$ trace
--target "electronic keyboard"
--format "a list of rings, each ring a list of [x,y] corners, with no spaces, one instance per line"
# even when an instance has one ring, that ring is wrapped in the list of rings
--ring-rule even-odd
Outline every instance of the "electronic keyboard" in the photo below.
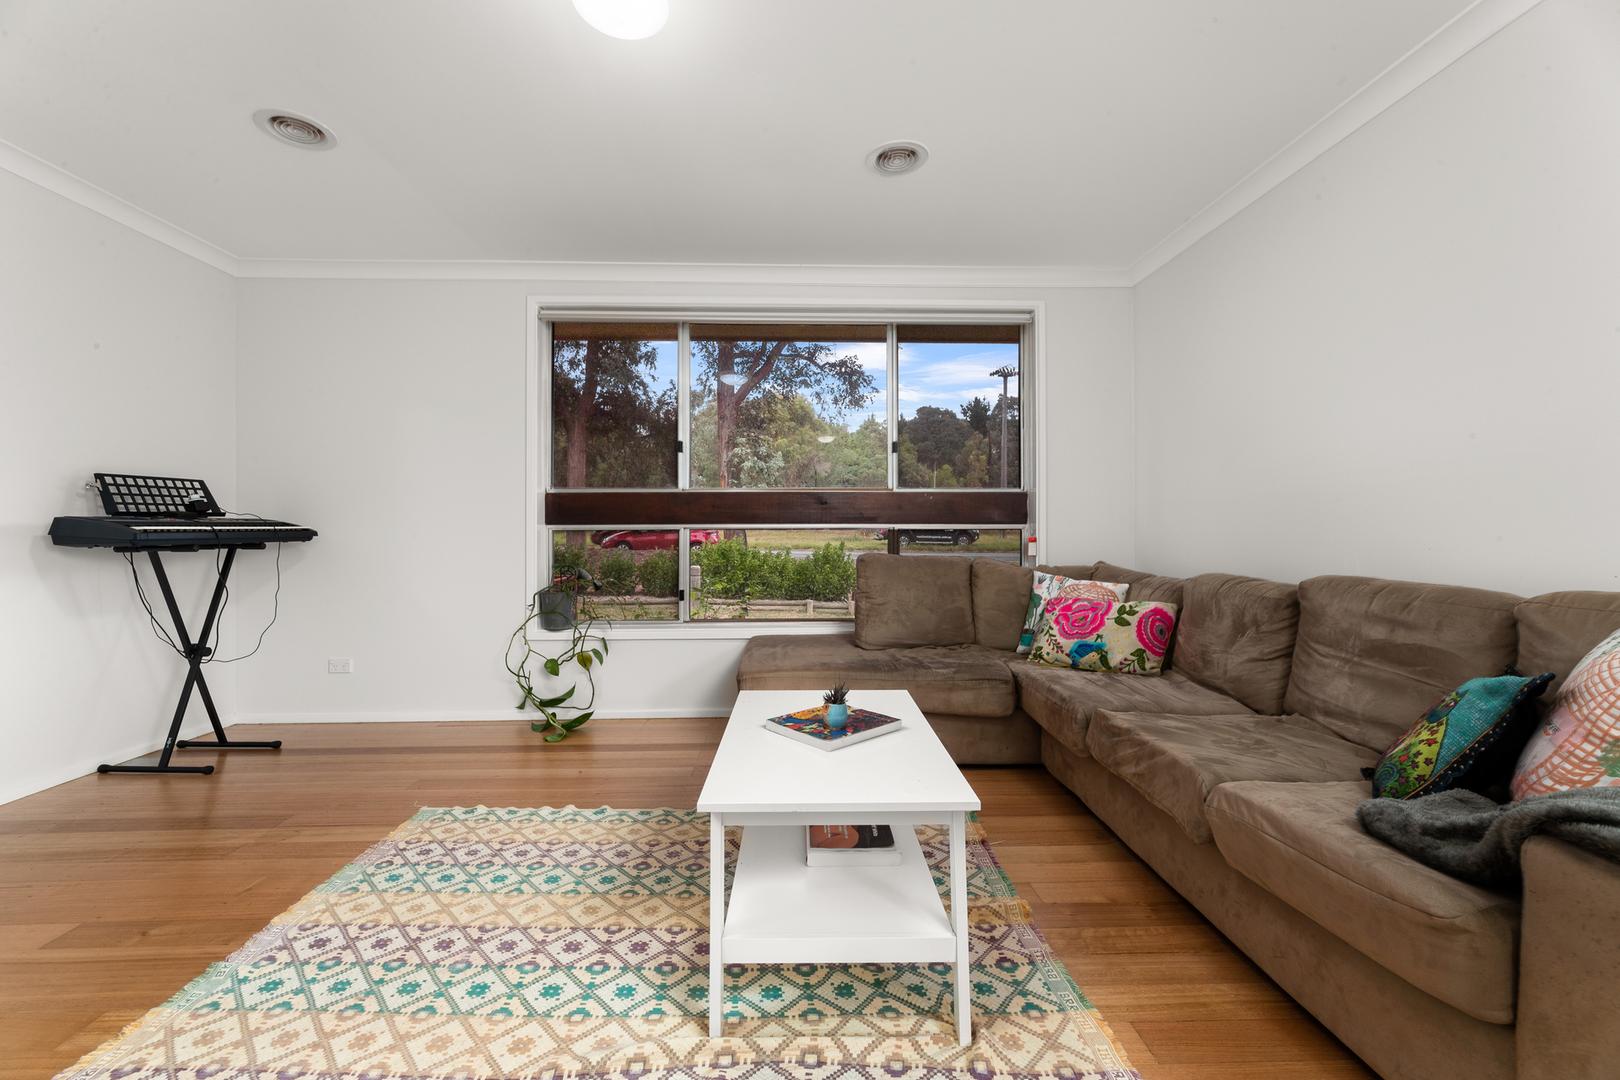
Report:
[[[271,543],[311,541],[319,534],[313,529],[287,522],[255,518],[239,518],[215,516],[120,515],[116,516],[65,516],[54,518],[48,533],[57,546],[89,548],[108,547],[122,551],[160,550],[191,551],[230,548],[261,548]]]
[[[187,672],[157,764],[100,764],[98,773],[211,774],[215,765],[172,765],[174,750],[192,748],[214,750],[280,750],[281,740],[238,740],[226,735],[202,668],[215,660],[215,627],[229,594],[227,582],[239,550],[315,539],[317,531],[292,523],[247,516],[230,516],[216,501],[206,483],[201,479],[97,472],[88,486],[99,494],[105,516],[58,516],[48,530],[55,545],[82,548],[109,548],[126,554],[138,597],[156,634],[187,663]],[[222,550],[213,560],[217,578],[200,632],[194,640],[187,628],[161,557],[165,551]],[[173,635],[163,629],[142,587],[136,567],[135,552],[145,554],[173,625]],[[193,691],[201,698],[215,736],[211,739],[179,739],[179,735]],[[271,604],[279,606],[280,554],[276,556],[276,598]],[[229,660],[246,659],[255,649]]]

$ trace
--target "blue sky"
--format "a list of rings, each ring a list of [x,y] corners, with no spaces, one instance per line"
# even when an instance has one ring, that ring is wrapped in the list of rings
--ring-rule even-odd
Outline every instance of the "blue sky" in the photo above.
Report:
[[[900,347],[900,409],[902,417],[911,418],[919,406],[936,406],[954,411],[977,395],[993,404],[1001,392],[1001,380],[987,373],[1005,364],[1018,364],[1018,346],[1011,344],[912,343]],[[832,343],[837,356],[856,355],[875,383],[875,393],[866,410],[849,414],[844,419],[849,429],[859,426],[869,414],[882,421],[886,418],[886,346],[880,342]],[[674,384],[678,369],[675,343],[653,343],[658,356],[655,378],[658,388]],[[1015,378],[1009,389],[1016,397],[1019,383]]]

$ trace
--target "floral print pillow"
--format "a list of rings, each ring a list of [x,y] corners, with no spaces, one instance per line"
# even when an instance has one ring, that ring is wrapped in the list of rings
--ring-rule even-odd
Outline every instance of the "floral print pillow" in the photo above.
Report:
[[[1177,604],[1157,602],[1137,602],[1061,596],[1046,600],[1034,637],[1030,661],[1082,670],[1147,675],[1160,673],[1176,623]]]
[[[1016,653],[1026,656],[1032,649],[1036,628],[1041,620],[1046,602],[1054,597],[1071,597],[1107,600],[1111,599],[1126,600],[1129,584],[1103,582],[1086,579],[1076,579],[1037,570],[1033,576],[1033,587]]]

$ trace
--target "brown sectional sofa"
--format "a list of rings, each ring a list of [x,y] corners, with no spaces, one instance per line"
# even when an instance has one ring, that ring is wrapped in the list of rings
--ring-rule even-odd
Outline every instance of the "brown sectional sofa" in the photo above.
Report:
[[[1515,667],[1565,675],[1591,646],[1620,625],[1620,593],[1558,593],[1527,599],[1485,590],[1351,577],[1316,577],[1297,586],[1223,574],[1171,579],[1104,563],[1054,568],[1070,576],[1130,583],[1132,598],[1174,601],[1181,611],[1166,670],[1156,677],[1086,673],[1032,664],[1014,654],[1031,572],[985,559],[868,555],[859,560],[854,634],[754,638],[737,673],[739,688],[906,687],[962,764],[1041,763],[1256,963],[1385,1078],[1562,1079],[1620,1077],[1620,866],[1541,837],[1526,845],[1522,895],[1481,889],[1420,865],[1363,833],[1354,809],[1371,792],[1359,773],[1431,704],[1466,678]]]

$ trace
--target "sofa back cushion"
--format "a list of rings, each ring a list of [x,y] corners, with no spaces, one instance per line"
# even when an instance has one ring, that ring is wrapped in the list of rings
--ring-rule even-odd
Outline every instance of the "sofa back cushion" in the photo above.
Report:
[[[1294,585],[1227,574],[1206,574],[1187,579],[1177,637],[1176,663],[1180,671],[1202,685],[1226,693],[1262,715],[1280,714],[1288,683],[1299,618],[1298,588]]]
[[[1516,660],[1517,633],[1513,609],[1520,598],[1488,590],[1357,577],[1329,576],[1310,579],[1299,585],[1300,619],[1284,710],[1309,716],[1351,742],[1382,752],[1430,708],[1468,678],[1499,674]]]
[[[1153,601],[1176,605],[1179,612],[1183,603],[1185,579],[1152,574],[1100,561],[1094,566],[1092,576],[1094,580],[1112,583],[1126,583],[1128,587],[1127,602]],[[1179,666],[1179,630],[1162,662],[1163,671]]]
[[[1554,673],[1555,678],[1543,700],[1549,704],[1574,667],[1599,642],[1620,627],[1620,592],[1556,592],[1521,600],[1515,609],[1519,635],[1517,668],[1523,674]]]
[[[1155,601],[1183,605],[1185,579],[1156,575],[1099,561],[1092,569],[1091,579],[1108,582],[1127,583],[1130,587],[1127,599],[1131,601]]]
[[[869,553],[856,559],[854,642],[863,649],[972,644],[975,638],[971,580],[973,560],[965,557],[941,556],[903,556]]]
[[[974,641],[981,646],[1011,651],[1017,647],[1031,595],[1033,572],[1031,568],[989,558],[972,559],[971,592]]]
[[[1096,568],[1098,564],[1073,564],[1055,565],[1041,564],[1035,568],[1050,574],[1078,580],[1096,580]]]

